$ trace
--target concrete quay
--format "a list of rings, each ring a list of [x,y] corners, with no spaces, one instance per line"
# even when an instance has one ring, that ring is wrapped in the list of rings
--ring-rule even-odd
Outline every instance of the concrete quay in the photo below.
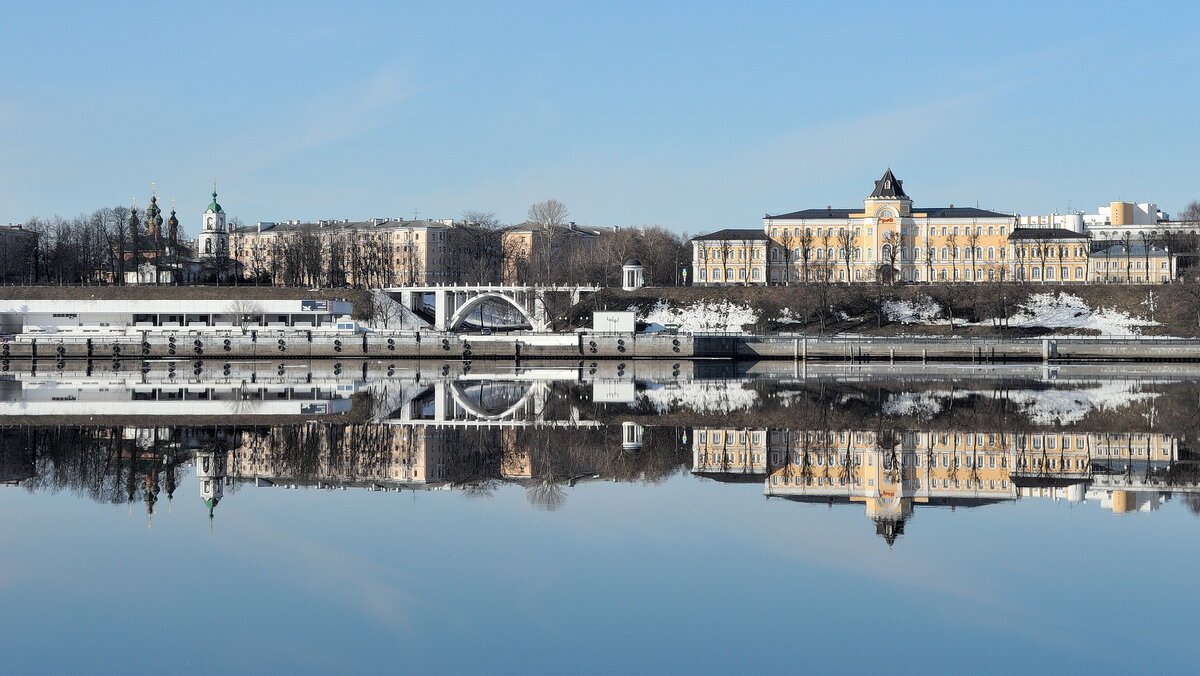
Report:
[[[427,332],[320,333],[304,331],[194,332],[180,331],[122,335],[84,336],[65,334],[17,334],[0,340],[0,361],[38,359],[61,361],[78,359],[105,360],[144,360],[337,359],[352,358],[474,360],[685,358],[694,356],[691,336],[615,334],[541,334],[479,335]]]
[[[135,360],[346,359],[534,360],[547,359],[672,359],[689,358],[847,362],[949,362],[987,364],[1019,363],[1200,361],[1200,340],[1159,338],[1063,338],[829,337],[766,336],[733,334],[529,333],[485,335],[421,332],[320,333],[303,331],[179,332],[92,336],[44,334],[7,336],[0,344],[0,360],[65,360],[74,359]]]

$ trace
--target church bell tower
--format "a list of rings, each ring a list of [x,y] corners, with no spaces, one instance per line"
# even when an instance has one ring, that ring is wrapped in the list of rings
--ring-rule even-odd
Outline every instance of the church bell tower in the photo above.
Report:
[[[225,213],[217,201],[217,194],[214,187],[212,195],[212,201],[204,213],[202,219],[198,254],[202,257],[228,257],[228,233]]]

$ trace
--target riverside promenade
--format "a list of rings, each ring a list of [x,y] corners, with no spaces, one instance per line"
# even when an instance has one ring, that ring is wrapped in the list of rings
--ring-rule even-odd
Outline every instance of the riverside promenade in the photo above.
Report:
[[[1024,338],[984,337],[872,337],[856,336],[810,337],[782,335],[573,332],[569,333],[519,333],[487,335],[445,333],[429,331],[386,331],[331,333],[291,330],[285,331],[174,332],[88,337],[72,335],[9,335],[0,340],[0,363],[15,360],[227,360],[262,359],[279,360],[362,358],[373,359],[509,360],[538,359],[732,359],[844,362],[951,362],[984,364],[1031,362],[1200,362],[1200,339],[1121,337],[1046,337]]]

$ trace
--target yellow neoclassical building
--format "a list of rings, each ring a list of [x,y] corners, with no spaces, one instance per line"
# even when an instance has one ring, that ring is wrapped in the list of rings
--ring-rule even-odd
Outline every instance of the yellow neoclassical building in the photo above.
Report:
[[[1012,270],[1008,238],[1015,226],[1017,216],[973,207],[914,207],[901,182],[888,168],[860,208],[813,208],[764,217],[762,230],[728,229],[693,239],[693,283],[701,285],[776,284],[827,279],[838,282],[868,282],[877,280],[986,282],[1008,280]]]

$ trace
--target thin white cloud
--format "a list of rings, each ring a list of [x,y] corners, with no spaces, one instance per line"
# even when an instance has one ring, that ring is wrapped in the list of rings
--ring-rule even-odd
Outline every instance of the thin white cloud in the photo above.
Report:
[[[228,176],[238,176],[265,169],[309,150],[338,142],[378,128],[388,122],[390,113],[413,94],[404,68],[393,63],[338,90],[327,91],[300,101],[281,103],[268,118],[259,120],[242,134],[220,144],[218,156],[230,160],[219,170]]]

